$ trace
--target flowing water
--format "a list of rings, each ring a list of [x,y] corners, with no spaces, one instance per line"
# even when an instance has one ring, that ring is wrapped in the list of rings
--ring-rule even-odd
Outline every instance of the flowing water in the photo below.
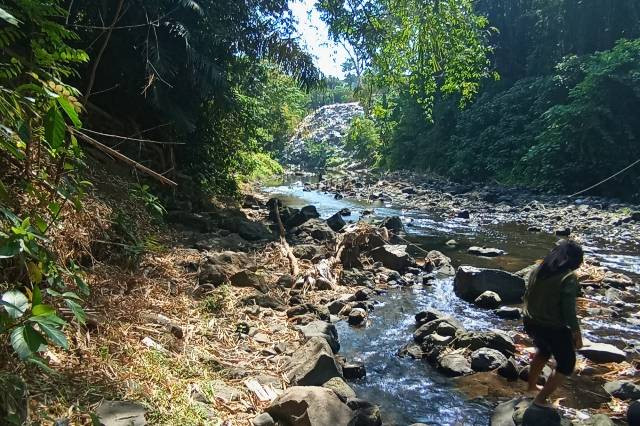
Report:
[[[432,425],[488,425],[492,408],[486,402],[468,400],[449,381],[426,362],[396,356],[397,351],[411,340],[415,322],[414,314],[426,308],[434,308],[452,315],[459,320],[470,330],[484,330],[495,328],[507,331],[521,330],[520,322],[499,319],[490,311],[480,309],[454,296],[452,278],[438,278],[431,287],[396,289],[378,297],[376,308],[370,315],[370,325],[365,328],[352,328],[344,321],[337,324],[341,342],[341,355],[347,358],[364,362],[367,370],[367,377],[351,384],[359,397],[380,404],[384,423],[391,425],[407,425],[420,422]],[[291,207],[314,205],[324,219],[345,207],[353,211],[350,220],[358,220],[363,209],[375,209],[374,219],[395,215],[401,216],[406,222],[407,239],[426,250],[437,249],[451,257],[455,266],[462,264],[503,269],[514,272],[532,264],[543,256],[558,238],[548,234],[527,232],[526,226],[487,219],[475,221],[448,218],[422,211],[408,211],[401,208],[379,204],[373,205],[347,199],[337,200],[330,194],[304,190],[301,181],[265,188],[266,192],[278,197]],[[590,257],[594,257],[610,268],[624,272],[637,279],[640,272],[640,256],[634,243],[616,243],[586,236],[584,246]],[[640,327],[624,321],[629,311],[638,307],[629,305],[621,308],[624,314],[620,320],[588,318],[582,320],[587,338],[594,341],[612,343],[624,348],[621,337],[628,346],[640,343]],[[468,255],[465,250],[472,245],[494,247],[506,250],[508,255],[496,258],[484,258]],[[453,249],[444,244],[454,238],[459,244]]]

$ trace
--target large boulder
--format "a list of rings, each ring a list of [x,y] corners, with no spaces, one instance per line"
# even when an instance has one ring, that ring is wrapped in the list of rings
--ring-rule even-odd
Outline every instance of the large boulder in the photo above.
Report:
[[[342,217],[341,213],[337,213],[327,219],[327,224],[333,231],[338,232],[343,229],[346,225],[346,223]]]
[[[354,416],[354,412],[342,402],[333,390],[318,386],[295,386],[289,388],[270,405],[266,410],[279,424],[290,426],[347,426]]]
[[[220,227],[234,233],[236,233],[246,240],[251,241],[266,240],[270,240],[274,238],[274,235],[268,227],[261,223],[252,221],[240,216],[231,216],[223,219],[218,223]]]
[[[494,349],[486,348],[481,348],[472,352],[471,357],[471,367],[474,371],[483,372],[495,370],[507,364],[508,360],[502,353]]]
[[[446,375],[454,377],[471,374],[473,373],[469,360],[461,353],[451,352],[440,356],[437,361],[439,369]]]
[[[415,266],[415,260],[406,252],[407,246],[405,245],[392,245],[386,244],[370,251],[369,254],[375,262],[380,262],[387,268],[398,271],[403,271],[410,267]]]
[[[414,341],[417,343],[421,343],[430,335],[437,332],[441,328],[443,323],[445,323],[456,330],[460,330],[462,334],[463,330],[459,322],[451,317],[441,317],[425,323],[416,329],[413,335]]]
[[[284,369],[287,380],[294,385],[303,386],[320,386],[329,380],[334,377],[342,377],[342,369],[334,357],[332,349],[325,338],[317,336],[311,338],[295,352],[290,362],[286,365]]]
[[[284,223],[285,228],[289,229],[300,226],[309,220],[319,218],[320,216],[315,206],[310,205],[304,207],[287,219]]]
[[[292,229],[291,232],[297,235],[306,234],[310,236],[314,239],[320,241],[332,240],[335,236],[335,232],[328,226],[326,222],[318,219],[310,219],[301,225],[297,227]]]
[[[345,382],[345,380],[339,377],[335,377],[323,384],[323,387],[333,390],[340,399],[345,402],[349,399],[356,398],[356,394],[354,390]]]
[[[130,401],[117,401],[103,400],[96,409],[95,414],[100,419],[99,424],[106,426],[142,426],[147,424],[145,417],[147,411],[145,407],[138,403]]]
[[[250,270],[242,270],[231,276],[229,280],[232,286],[239,287],[251,287],[261,291],[265,293],[269,290],[265,283],[263,277]]]
[[[454,281],[454,291],[457,296],[467,301],[472,302],[479,296],[486,291],[491,291],[499,295],[503,303],[509,304],[521,302],[525,291],[525,283],[524,279],[513,274],[504,271],[493,269],[483,269],[470,266],[460,266],[457,271]]]
[[[473,246],[468,249],[468,253],[473,255],[485,257],[495,257],[502,256],[506,254],[504,250],[493,248]]]
[[[380,225],[380,227],[383,227],[391,231],[395,234],[398,234],[404,231],[404,225],[401,218],[398,216],[392,216],[384,219]]]
[[[610,344],[600,343],[592,343],[586,346],[585,346],[579,350],[579,353],[588,359],[595,363],[609,363],[613,362],[618,363],[622,362],[626,360],[626,353],[623,351]]]
[[[441,252],[436,250],[431,250],[425,258],[425,266],[428,272],[435,272],[444,275],[455,275],[455,270],[453,266],[449,257],[445,255]]]
[[[314,321],[306,325],[298,327],[305,337],[305,338],[310,339],[314,337],[321,337],[325,339],[334,353],[338,352],[340,348],[339,337],[336,328],[333,324],[323,321]]]
[[[487,348],[494,349],[509,357],[515,353],[515,345],[510,336],[503,332],[495,330],[496,331],[482,332],[457,333],[454,345],[459,349],[464,348],[473,351],[482,348]]]
[[[489,425],[492,426],[570,426],[572,422],[561,417],[555,409],[542,407],[532,404],[532,399],[524,398],[516,398],[499,404],[495,409]]]
[[[217,286],[229,281],[232,276],[241,271],[254,269],[253,262],[246,253],[226,251],[225,252],[212,254],[208,255],[206,263],[202,267],[199,276],[199,282],[203,284],[210,284]]]

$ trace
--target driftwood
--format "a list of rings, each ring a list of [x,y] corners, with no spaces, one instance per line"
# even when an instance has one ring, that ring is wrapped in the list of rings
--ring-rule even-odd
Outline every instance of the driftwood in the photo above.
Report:
[[[133,160],[121,153],[99,142],[93,138],[81,132],[76,129],[70,128],[71,131],[81,139],[103,152],[114,157],[119,160],[124,162],[132,166],[136,169],[142,172],[164,184],[176,187],[177,183],[156,172]]]
[[[280,201],[276,200],[273,207],[279,230],[280,242],[282,247],[285,252],[290,264],[291,274],[295,277],[297,277],[299,273],[299,267],[297,259],[293,253],[291,249],[286,240],[286,234],[284,226],[281,218],[279,209],[280,205]]]

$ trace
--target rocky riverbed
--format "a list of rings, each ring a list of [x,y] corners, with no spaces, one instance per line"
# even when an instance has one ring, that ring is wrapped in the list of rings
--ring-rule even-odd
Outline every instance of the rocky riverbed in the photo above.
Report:
[[[590,198],[573,205],[551,196],[533,200],[530,194],[516,195],[491,202],[474,195],[454,195],[431,187],[434,183],[409,184],[398,176],[364,184],[369,178],[337,178],[317,183],[303,181],[269,190],[294,204],[315,201],[327,223],[335,223],[339,212],[378,223],[390,234],[383,255],[371,247],[357,248],[358,257],[339,255],[338,284],[361,284],[374,291],[371,297],[379,304],[357,308],[338,324],[344,353],[350,358],[363,360],[370,375],[353,383],[354,389],[382,407],[382,419],[389,424],[407,424],[417,421],[439,424],[487,424],[495,403],[522,393],[531,342],[522,334],[517,304],[524,289],[528,265],[545,253],[556,239],[570,235],[589,244],[590,261],[579,273],[585,294],[579,307],[588,339],[592,341],[581,354],[578,373],[558,395],[566,401],[560,413],[577,424],[608,423],[603,416],[593,417],[598,410],[605,410],[614,417],[623,417],[629,394],[604,390],[618,388],[634,389],[636,347],[640,334],[637,324],[637,233],[638,226],[632,207]],[[501,406],[499,414],[511,406],[511,416],[521,423],[525,400]],[[503,247],[471,246],[478,241],[502,241]],[[428,249],[437,248],[455,257],[452,262],[446,254],[405,245],[409,241]],[[396,355],[424,360],[414,366]],[[489,273],[493,286],[481,285]],[[405,264],[404,254],[419,261]],[[340,231],[338,241],[354,231]],[[492,238],[474,238],[488,231]],[[432,388],[417,390],[421,382]],[[399,324],[389,325],[391,315]],[[428,406],[440,400],[440,407]],[[496,416],[493,424],[503,424]],[[403,217],[389,219],[395,213]],[[402,377],[404,373],[420,377]],[[409,324],[414,316],[415,326]]]

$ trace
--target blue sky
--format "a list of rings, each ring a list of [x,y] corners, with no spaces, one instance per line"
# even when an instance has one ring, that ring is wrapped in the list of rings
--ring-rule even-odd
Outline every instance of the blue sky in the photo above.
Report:
[[[341,65],[345,60],[347,56],[343,48],[334,44],[329,42],[327,26],[321,20],[319,14],[314,8],[315,0],[290,0],[289,4],[294,16],[298,22],[298,33],[301,39],[301,44],[306,47],[309,52],[316,57],[316,64],[321,71],[326,75],[332,75],[342,78],[344,75],[341,70]]]

